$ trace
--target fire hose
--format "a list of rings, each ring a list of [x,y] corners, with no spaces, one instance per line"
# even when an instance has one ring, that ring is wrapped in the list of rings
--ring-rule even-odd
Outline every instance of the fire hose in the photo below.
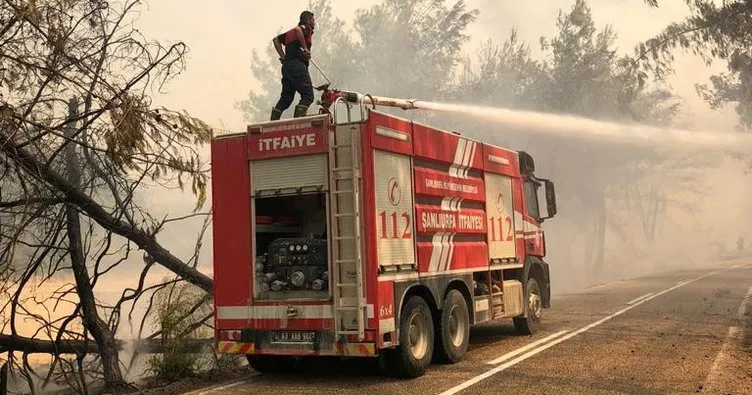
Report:
[[[331,88],[331,81],[324,72],[314,60],[310,57],[310,61],[327,82],[314,88],[318,91],[323,91],[319,103],[321,107],[321,113],[330,113],[330,108],[339,98],[348,103],[355,104],[362,103],[382,106],[402,108],[403,110],[416,109],[420,108],[416,104],[417,99],[404,99],[375,96],[368,94],[362,94],[357,92],[341,90],[335,88]]]

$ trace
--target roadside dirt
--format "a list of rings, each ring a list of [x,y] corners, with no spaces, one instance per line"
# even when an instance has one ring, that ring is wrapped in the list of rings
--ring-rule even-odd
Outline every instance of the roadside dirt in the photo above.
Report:
[[[739,311],[739,317],[738,326],[730,328],[726,341],[713,366],[706,382],[697,392],[709,393],[738,394],[752,394],[752,308],[748,300],[745,311]]]
[[[161,395],[166,395],[181,394],[192,391],[202,389],[215,385],[224,384],[231,381],[248,379],[257,373],[247,365],[229,370],[215,370],[204,372],[193,378],[188,378],[171,384],[146,388],[135,394]]]

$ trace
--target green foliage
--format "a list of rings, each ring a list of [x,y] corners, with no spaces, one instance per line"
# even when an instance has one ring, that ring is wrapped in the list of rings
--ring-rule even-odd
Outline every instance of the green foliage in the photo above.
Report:
[[[636,69],[662,79],[673,71],[674,52],[678,49],[687,50],[700,57],[709,65],[715,58],[727,61],[729,72],[711,77],[712,90],[705,85],[698,85],[698,93],[714,108],[734,103],[736,111],[740,117],[740,129],[752,130],[752,51],[752,0],[723,1],[720,5],[708,0],[687,1],[692,14],[683,21],[670,24],[658,35],[638,45],[635,49]],[[658,7],[658,1],[646,0],[649,5]]]
[[[708,88],[705,84],[697,85],[698,92],[704,100],[710,104],[712,109],[717,109],[730,104],[735,103],[735,109],[740,119],[738,130],[752,131],[752,50],[745,53],[739,52],[730,57],[728,64],[730,72],[712,76],[711,81],[713,89]]]
[[[616,52],[612,49],[616,36],[609,25],[597,33],[590,9],[583,0],[577,0],[568,14],[560,12],[557,22],[560,34],[549,41],[541,39],[543,50],[550,49],[552,60],[546,67],[551,79],[550,95],[544,105],[547,110],[580,114],[612,114],[617,112],[613,107],[617,100],[602,100],[614,94],[611,89],[617,79],[612,70]]]
[[[206,361],[196,356],[195,345],[188,341],[211,337],[211,333],[206,329],[197,325],[210,309],[211,296],[202,290],[190,284],[184,282],[175,284],[162,289],[155,294],[156,308],[153,314],[156,319],[155,324],[162,341],[162,353],[150,357],[148,361],[149,371],[160,382],[174,382],[187,377],[194,377]]]
[[[354,25],[362,44],[358,49],[365,66],[361,77],[358,81],[359,89],[374,92],[378,91],[380,95],[414,96],[420,94],[426,97],[441,97],[449,83],[453,78],[453,71],[460,59],[461,45],[470,37],[465,34],[466,27],[478,16],[478,10],[468,10],[464,0],[457,1],[450,7],[447,0],[385,0],[382,4],[376,5],[370,9],[357,11]]]
[[[560,31],[554,37],[542,37],[540,41],[544,56],[539,60],[532,58],[529,45],[520,41],[514,29],[501,46],[490,39],[483,43],[478,55],[478,67],[472,68],[469,61],[465,62],[465,73],[453,99],[541,111],[579,115],[594,118],[633,120],[650,123],[668,124],[680,107],[672,93],[658,85],[651,86],[646,80],[647,76],[633,72],[631,58],[617,54],[615,46],[616,34],[609,25],[599,30],[594,23],[590,9],[585,1],[577,0],[568,12],[560,11],[556,24]]]
[[[537,108],[537,103],[541,102],[541,97],[535,94],[537,86],[546,79],[542,64],[532,59],[529,45],[519,40],[515,28],[501,46],[491,39],[484,41],[479,49],[477,71],[472,69],[469,59],[464,62],[465,72],[454,94],[454,99],[464,99],[472,96],[474,103],[521,108]]]

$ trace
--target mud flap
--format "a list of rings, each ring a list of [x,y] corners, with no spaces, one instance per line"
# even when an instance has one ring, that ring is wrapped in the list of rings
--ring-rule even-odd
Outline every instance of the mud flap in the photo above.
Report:
[[[542,308],[551,308],[551,283],[550,278],[549,265],[545,261],[541,261],[541,266],[542,264],[544,274],[544,278],[542,286]]]
[[[533,257],[529,257],[528,262],[525,266],[522,281],[523,279],[523,295],[527,295],[527,281],[530,272],[534,266],[537,266],[542,274],[542,278],[538,279],[538,281],[541,293],[541,306],[544,308],[550,308],[551,304],[551,286],[549,264],[539,258]]]

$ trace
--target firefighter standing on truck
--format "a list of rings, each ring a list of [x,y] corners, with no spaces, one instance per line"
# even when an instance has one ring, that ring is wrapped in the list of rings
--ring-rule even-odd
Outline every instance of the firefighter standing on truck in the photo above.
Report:
[[[271,120],[279,120],[283,112],[292,104],[296,90],[300,94],[301,98],[294,111],[294,118],[306,116],[308,108],[314,101],[313,88],[310,75],[308,71],[309,61],[311,55],[310,50],[315,23],[314,14],[308,10],[301,13],[299,22],[297,26],[284,33],[279,35],[272,40],[275,48],[279,54],[282,65],[282,89],[279,101],[272,110]]]

